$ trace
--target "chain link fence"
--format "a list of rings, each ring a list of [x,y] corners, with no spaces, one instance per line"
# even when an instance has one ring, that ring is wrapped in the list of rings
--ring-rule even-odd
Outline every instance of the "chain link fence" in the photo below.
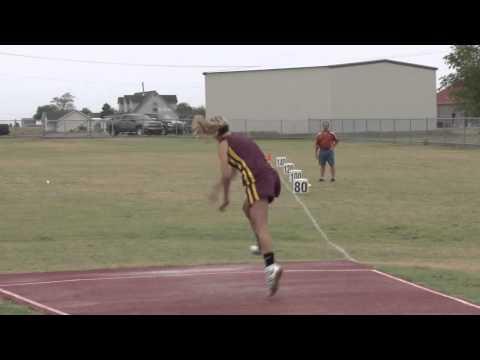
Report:
[[[231,131],[244,133],[255,138],[312,138],[321,131],[324,122],[330,122],[330,129],[336,132],[343,141],[386,142],[390,143],[472,145],[480,146],[480,118],[422,118],[396,119],[392,118],[374,119],[370,118],[342,119],[310,119],[290,120],[286,119],[272,120],[229,119]],[[192,136],[191,125],[193,119],[187,119],[160,121],[117,121],[111,118],[93,119],[50,121],[40,126],[18,127],[11,127],[9,137],[81,138],[95,138],[125,136]]]
[[[443,144],[464,145],[480,145],[480,118],[421,118],[399,119],[392,118],[374,119],[370,118],[342,119],[328,119],[283,120],[259,120],[237,119],[230,120],[231,130],[244,133],[256,138],[312,138],[323,129],[323,122],[329,122],[331,130],[336,132],[344,141],[355,141],[401,143]]]
[[[10,126],[8,137],[33,137],[56,138],[100,138],[135,135],[136,136],[186,136],[191,135],[191,119],[169,120],[120,120],[112,118],[94,118],[90,119],[49,120],[40,125],[19,127],[21,126]]]

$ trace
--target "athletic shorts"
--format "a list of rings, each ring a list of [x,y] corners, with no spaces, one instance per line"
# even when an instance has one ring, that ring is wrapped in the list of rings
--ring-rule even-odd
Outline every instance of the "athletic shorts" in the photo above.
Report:
[[[319,162],[321,166],[325,166],[325,165],[327,162],[330,166],[334,166],[335,164],[335,160],[334,151],[332,150],[320,150],[319,158]]]
[[[256,176],[256,182],[247,186],[245,186],[247,198],[249,205],[252,206],[254,202],[259,200],[264,199],[271,203],[280,195],[281,191],[281,182],[277,171],[272,168],[267,171],[259,176]]]

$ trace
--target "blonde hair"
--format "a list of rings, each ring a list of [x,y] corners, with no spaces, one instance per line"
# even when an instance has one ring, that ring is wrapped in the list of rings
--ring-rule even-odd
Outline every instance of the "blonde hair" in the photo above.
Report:
[[[227,126],[228,128],[228,123],[223,116],[215,116],[207,120],[201,115],[196,115],[192,122],[192,131],[195,136],[209,136],[218,135],[219,130]]]

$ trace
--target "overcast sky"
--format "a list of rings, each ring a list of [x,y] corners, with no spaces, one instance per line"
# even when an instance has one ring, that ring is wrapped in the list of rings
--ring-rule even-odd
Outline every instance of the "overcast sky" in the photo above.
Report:
[[[172,94],[177,95],[179,102],[187,102],[195,106],[204,105],[205,101],[203,72],[208,71],[235,70],[253,68],[273,68],[330,65],[340,63],[372,60],[385,58],[437,67],[437,86],[439,78],[449,72],[442,58],[450,51],[450,45],[280,45],[258,45],[246,46],[234,45],[196,46],[131,45],[116,46],[110,45],[99,46],[59,45],[0,45],[0,95],[1,99],[0,120],[19,119],[23,117],[30,117],[35,113],[37,106],[47,104],[54,97],[70,91],[76,98],[75,103],[77,110],[86,107],[95,112],[99,112],[105,101],[118,109],[117,97],[141,91],[141,81],[145,82],[145,90],[155,90],[161,94]],[[131,65],[91,63],[85,63],[14,56],[12,54],[97,62],[126,63]],[[151,65],[173,65],[178,67],[142,66],[131,66],[136,64]]]

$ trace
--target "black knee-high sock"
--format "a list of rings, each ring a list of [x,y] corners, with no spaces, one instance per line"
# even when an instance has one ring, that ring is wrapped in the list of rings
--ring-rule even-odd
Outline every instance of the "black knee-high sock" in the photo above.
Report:
[[[267,267],[273,264],[274,264],[274,254],[275,253],[272,252],[264,254],[265,267]]]

